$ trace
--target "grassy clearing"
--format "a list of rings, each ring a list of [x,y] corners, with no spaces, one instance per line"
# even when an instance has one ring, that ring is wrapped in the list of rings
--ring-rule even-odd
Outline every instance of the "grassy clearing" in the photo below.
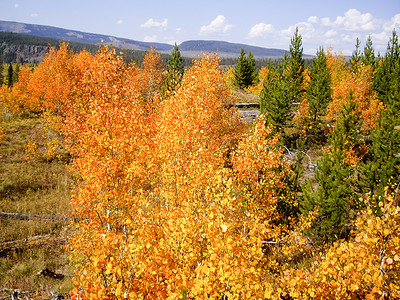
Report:
[[[38,158],[30,160],[26,160],[25,145],[32,136],[40,136],[41,124],[41,119],[28,119],[10,118],[1,122],[5,135],[0,144],[0,212],[54,215],[70,215],[72,211],[69,188],[71,180],[65,168],[65,162],[56,160],[48,161]],[[68,222],[63,220],[29,219],[31,220],[0,219],[0,286],[0,290],[37,291],[36,298],[49,297],[51,292],[66,292],[72,288],[71,277],[67,276],[63,279],[55,279],[36,275],[41,271],[46,268],[54,272],[72,276],[73,271],[68,264],[67,254],[62,246],[66,243],[68,236]],[[0,298],[9,296],[8,292],[0,292]],[[8,246],[14,241],[19,241],[17,247]],[[36,236],[46,236],[32,241],[28,239]]]
[[[245,92],[245,91],[237,89],[232,89],[232,96],[236,103],[259,103],[259,97],[256,95],[250,94]]]

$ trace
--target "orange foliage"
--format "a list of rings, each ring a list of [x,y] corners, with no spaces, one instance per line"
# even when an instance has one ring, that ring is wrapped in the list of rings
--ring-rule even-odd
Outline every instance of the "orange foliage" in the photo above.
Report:
[[[43,61],[31,72],[29,65],[23,65],[18,76],[18,81],[14,84],[12,89],[8,92],[6,100],[7,104],[14,114],[20,114],[27,110],[34,113],[41,114],[48,110],[53,115],[64,116],[66,112],[64,110],[69,106],[69,102],[76,97],[73,96],[76,91],[75,83],[79,81],[82,74],[82,67],[89,64],[91,55],[87,52],[83,52],[78,55],[74,55],[66,43],[62,43],[58,50],[50,48]]]
[[[263,85],[267,78],[269,70],[266,67],[262,66],[259,72],[259,81],[258,83],[248,87],[248,88],[245,89],[246,92],[251,94],[260,95],[260,94],[263,89]]]
[[[157,53],[155,48],[152,47],[146,54],[144,58],[142,67],[141,72],[136,75],[138,77],[139,83],[140,91],[142,95],[142,101],[147,102],[158,101],[154,98],[159,92],[165,75],[163,75],[164,67],[162,66],[161,55]]]
[[[271,283],[264,281],[268,264],[263,253],[262,241],[276,235],[271,221],[283,174],[273,170],[282,166],[281,154],[276,145],[278,139],[268,139],[271,132],[261,120],[252,133],[242,138],[244,126],[235,112],[227,109],[230,97],[215,56],[207,56],[197,61],[185,74],[178,91],[162,102],[143,102],[141,95],[141,75],[133,68],[127,69],[120,65],[118,59],[98,54],[88,75],[92,80],[84,80],[87,100],[91,106],[77,129],[67,119],[66,128],[76,136],[75,160],[74,169],[81,181],[73,200],[77,215],[83,217],[72,240],[73,259],[77,266],[75,297],[81,292],[84,298],[98,299],[113,298],[178,298],[184,295],[190,298],[220,298],[225,295],[231,298],[268,297],[273,293]],[[226,151],[233,150],[236,139],[242,139],[237,152],[232,152],[232,169],[226,168],[227,160]],[[259,177],[258,183],[251,182],[255,175]]]
[[[340,55],[333,55],[332,51],[328,50],[327,55],[327,59],[328,69],[331,75],[332,83],[332,102],[329,104],[327,118],[335,121],[340,111],[347,100],[348,96],[351,92],[358,107],[356,112],[361,114],[361,117],[363,122],[362,129],[367,131],[375,127],[378,116],[378,112],[383,109],[383,105],[378,99],[376,94],[372,89],[372,77],[373,73],[370,65],[362,65],[360,62],[356,72],[353,72],[346,66],[344,57]]]
[[[68,101],[72,98],[72,94],[74,90],[73,85],[74,76],[73,63],[73,54],[66,43],[63,43],[58,50],[51,48],[41,64],[35,69],[29,82],[27,87],[30,94],[30,101],[29,106],[33,109],[38,109],[42,111],[49,110],[53,112],[53,114],[59,115],[63,115],[62,109]]]
[[[28,85],[31,79],[31,71],[29,65],[22,65],[22,66],[18,75],[18,80],[13,86],[8,96],[8,105],[11,110],[13,114],[21,114],[27,109],[33,110],[32,107],[26,107],[26,103],[29,103],[29,92]]]
[[[11,90],[11,88],[9,88],[5,85],[0,85],[0,107],[1,113],[2,115],[9,114],[11,109],[11,105],[9,103],[9,97]]]
[[[234,88],[234,68],[233,66],[229,66],[226,71],[225,71],[223,75],[224,75],[224,79],[226,83],[229,88]]]
[[[400,241],[399,237],[400,229],[400,208],[396,202],[393,195],[388,195],[381,199],[380,205],[382,212],[382,216],[376,216],[371,209],[362,212],[355,222],[355,231],[350,241],[338,241],[324,254],[319,255],[308,269],[289,269],[285,273],[283,286],[289,291],[291,297],[298,299],[394,299],[400,298]]]
[[[3,127],[0,127],[0,141],[2,141],[5,135]]]

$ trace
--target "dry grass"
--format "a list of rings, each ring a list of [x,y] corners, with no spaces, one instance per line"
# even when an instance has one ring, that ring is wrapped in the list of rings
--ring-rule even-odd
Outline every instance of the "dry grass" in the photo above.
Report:
[[[234,100],[235,103],[259,103],[259,97],[256,95],[250,94],[245,92],[245,91],[237,89],[232,89],[232,96]]]
[[[40,130],[40,119],[28,119],[10,118],[1,122],[1,126],[4,128],[5,136],[0,143],[0,211],[10,213],[20,213],[54,215],[70,215],[72,211],[70,203],[70,193],[69,188],[71,180],[65,168],[65,162],[56,160],[48,161],[40,159],[26,160],[25,143]],[[67,254],[63,247],[68,235],[68,221],[54,220],[33,219],[27,220],[4,219],[0,221],[0,292],[0,298],[10,295],[3,290],[38,291],[36,298],[49,297],[51,291],[58,292],[66,292],[72,288],[71,277],[69,276],[63,279],[53,279],[36,275],[45,268],[67,275],[71,275],[73,271],[68,264]],[[34,242],[23,242],[30,237],[48,235],[47,239],[40,239]],[[10,241],[20,240],[19,247],[8,247]]]

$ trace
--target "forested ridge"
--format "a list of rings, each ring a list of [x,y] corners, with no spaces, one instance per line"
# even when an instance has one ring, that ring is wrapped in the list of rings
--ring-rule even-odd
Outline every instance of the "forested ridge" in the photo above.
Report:
[[[142,61],[126,62],[119,51],[105,45],[94,53],[86,51],[74,52],[67,43],[50,49],[41,63],[34,67],[23,63],[14,77],[5,78],[0,91],[1,115],[5,118],[40,119],[44,131],[40,138],[32,138],[25,145],[27,160],[64,161],[72,177],[71,194],[74,222],[66,248],[74,271],[71,299],[396,299],[400,297],[400,211],[399,200],[400,170],[400,50],[397,33],[393,31],[385,55],[375,56],[371,37],[367,39],[363,51],[358,40],[350,62],[333,50],[320,48],[310,64],[304,61],[301,34],[296,28],[287,53],[278,62],[270,62],[258,69],[253,55],[243,50],[235,65],[223,71],[217,54],[202,55],[186,68],[176,44],[166,64],[154,48],[146,52]],[[259,95],[261,114],[252,124],[246,124],[232,104],[237,100],[232,95],[233,89]]]
[[[44,56],[48,51],[49,47],[59,47],[59,44],[66,41],[62,39],[50,38],[10,32],[4,32],[0,31],[0,55],[3,63],[38,63],[42,61]],[[207,49],[217,49],[222,56],[220,62],[221,65],[235,65],[236,59],[230,56],[235,55],[239,46],[244,46],[251,49],[251,46],[224,42],[220,41],[189,41],[182,43],[186,50],[182,53],[190,53],[182,56],[184,65],[187,66],[191,65],[193,58],[204,52],[211,52]],[[257,68],[260,68],[270,60],[275,61],[285,52],[285,50],[260,48],[256,61]],[[140,63],[145,55],[145,50],[137,50],[127,49],[123,47],[116,47],[117,52],[123,51],[124,61],[129,62],[136,61]],[[86,50],[93,54],[95,54],[99,46],[104,43],[93,44],[78,42],[68,42],[71,49],[76,53]],[[166,63],[170,58],[169,54],[165,49],[161,54],[162,60]],[[229,44],[223,49],[219,46]],[[307,55],[307,60],[310,60],[310,55]],[[269,55],[268,49],[272,52]],[[228,54],[229,57],[224,57]]]

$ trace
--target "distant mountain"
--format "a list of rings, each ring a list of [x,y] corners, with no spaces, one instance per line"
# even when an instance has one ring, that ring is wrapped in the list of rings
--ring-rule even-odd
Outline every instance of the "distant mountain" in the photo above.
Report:
[[[241,48],[243,48],[247,54],[251,51],[255,58],[271,58],[282,57],[286,51],[281,49],[265,48],[243,44],[226,42],[224,41],[200,40],[191,40],[183,42],[179,46],[179,50],[184,53],[185,52],[194,52],[203,51],[218,52],[221,56],[228,57],[236,57],[240,54]]]
[[[37,63],[43,60],[45,55],[48,51],[50,47],[56,47],[63,41],[61,40],[45,37],[34,36],[17,33],[0,31],[0,56],[4,63]],[[98,50],[98,46],[93,44],[88,44],[73,42],[68,42],[71,49],[76,53],[86,50],[94,54]],[[138,50],[129,50],[124,52],[127,60],[135,55],[137,56],[133,59],[139,58],[145,52]]]
[[[111,44],[116,47],[143,51],[148,49],[152,46],[156,47],[158,52],[165,53],[170,53],[174,45],[163,43],[144,42],[112,36],[100,34],[89,33],[50,26],[38,25],[7,21],[0,21],[0,31],[17,33],[22,34],[56,39],[88,44]],[[257,59],[264,58],[278,58],[283,56],[286,51],[281,49],[264,48],[243,44],[233,43],[222,41],[190,40],[181,43],[179,46],[182,56],[189,57],[197,56],[203,52],[217,52],[222,57],[231,58],[235,58],[239,56],[241,47],[248,53],[250,50]]]
[[[147,50],[152,46],[156,47],[160,51],[169,51],[173,49],[173,46],[165,43],[153,43],[143,42],[106,35],[89,33],[55,27],[49,26],[29,24],[6,21],[0,21],[0,31],[10,32],[55,39],[90,44],[111,44],[116,47],[122,47],[127,49],[142,50]]]

